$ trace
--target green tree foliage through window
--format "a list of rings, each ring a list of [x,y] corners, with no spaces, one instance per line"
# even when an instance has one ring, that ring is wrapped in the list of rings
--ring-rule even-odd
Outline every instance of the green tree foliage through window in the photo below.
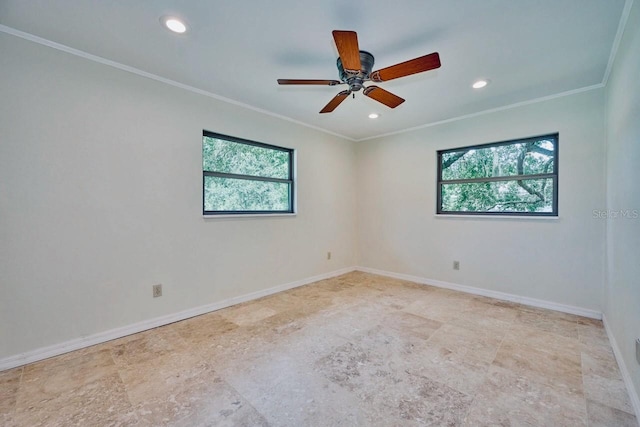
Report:
[[[208,132],[204,131],[203,139],[203,213],[208,214],[284,213],[293,213],[293,150]]]
[[[516,214],[557,216],[557,181],[558,169],[557,158],[558,134],[449,150],[438,151],[438,213],[477,214]]]

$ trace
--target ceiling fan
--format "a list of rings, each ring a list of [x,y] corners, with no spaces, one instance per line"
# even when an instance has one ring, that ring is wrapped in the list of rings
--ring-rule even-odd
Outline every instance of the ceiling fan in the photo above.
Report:
[[[339,54],[337,65],[340,80],[287,79],[278,79],[278,85],[324,85],[333,86],[343,84],[348,84],[350,89],[339,92],[319,113],[330,113],[351,94],[364,88],[363,94],[391,108],[395,108],[404,102],[404,99],[375,85],[364,87],[364,83],[368,81],[377,82],[383,82],[439,68],[441,65],[438,52],[436,52],[372,72],[375,57],[370,53],[359,49],[357,33],[353,31],[346,31],[334,30],[332,34]]]

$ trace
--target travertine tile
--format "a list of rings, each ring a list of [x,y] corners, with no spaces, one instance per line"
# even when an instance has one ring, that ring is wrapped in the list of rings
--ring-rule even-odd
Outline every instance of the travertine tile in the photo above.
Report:
[[[608,337],[605,330],[601,325],[595,324],[579,324],[577,325],[579,338],[582,343],[589,345],[601,345],[608,346],[610,345]]]
[[[118,372],[109,349],[106,348],[96,352],[80,352],[77,357],[72,357],[73,353],[68,354],[63,357],[57,357],[25,366],[18,398],[18,407],[24,407],[27,403],[31,404],[38,401],[47,401],[58,397],[64,393],[68,393],[106,377],[112,376]]]
[[[18,392],[23,372],[23,367],[12,369],[0,373],[0,425],[6,425],[10,424],[10,420],[12,420],[16,405]]]
[[[314,286],[310,285],[307,285],[302,287],[296,288],[283,292],[272,295],[265,296],[253,301],[242,304],[255,308],[261,308],[263,307],[271,309],[276,312],[280,312],[290,310],[293,308],[299,308],[302,306],[313,307],[315,304],[307,299],[298,297],[293,293],[297,290],[307,289],[312,290]],[[233,306],[223,311],[225,313],[233,310]]]
[[[610,346],[594,345],[588,345],[582,344],[581,348],[582,366],[583,374],[590,375],[596,375],[607,378],[617,380],[622,380],[618,365],[612,350]]]
[[[552,333],[574,339],[578,339],[578,333],[576,316],[555,312],[549,310],[530,308],[523,308],[518,313],[515,319],[516,323],[537,328]]]
[[[413,287],[400,285],[394,286],[378,286],[378,289],[369,287],[370,291],[362,295],[361,299],[383,306],[387,310],[401,310],[418,300],[422,300],[428,297],[429,293],[433,288],[424,286],[418,287]]]
[[[310,323],[311,327],[321,328],[324,334],[335,334],[345,338],[350,339],[375,326],[383,324],[386,313],[392,313],[397,310],[389,309],[384,305],[381,305],[374,302],[362,301],[357,304],[352,304],[345,310],[332,309],[326,310],[313,318],[313,322]],[[428,321],[428,319],[423,320]]]
[[[587,426],[585,402],[581,395],[573,393],[563,393],[554,388],[496,366],[492,366],[483,385],[477,392],[472,406],[465,418],[464,426]]]
[[[503,320],[498,319],[493,317],[485,316],[473,311],[468,311],[466,310],[458,314],[459,315],[447,322],[448,324],[455,325],[477,332],[484,335],[490,335],[495,338],[501,340],[502,340],[511,326],[511,323]]]
[[[146,401],[149,397],[171,388],[176,384],[188,379],[197,377],[211,368],[197,353],[192,353],[184,350],[176,351],[154,357],[142,362],[123,365],[119,369],[119,374],[125,386],[129,401],[134,405]]]
[[[156,328],[142,333],[129,336],[124,339],[113,342],[110,351],[112,357],[117,366],[121,367],[125,367],[136,364],[142,364],[185,347],[185,343],[178,334],[175,327],[170,325],[160,328]]]
[[[284,353],[265,355],[253,364],[240,371],[236,370],[231,373],[224,373],[224,378],[261,413],[269,424],[275,426],[321,426],[325,425],[338,426],[370,426],[370,421],[365,410],[359,406],[357,399],[345,390],[315,372],[312,367]]]
[[[629,413],[633,413],[633,409],[623,379],[613,379],[602,377],[598,375],[584,373],[583,377],[585,397],[590,400]]]
[[[15,411],[10,412],[6,413],[0,415],[0,424],[4,427],[19,427],[19,425],[15,419],[14,420]]]
[[[396,399],[385,400],[379,403],[380,415],[389,414],[394,415],[401,422],[393,423],[389,419],[391,425],[422,425],[445,426],[456,426],[461,424],[473,401],[473,397],[457,391],[441,383],[427,377],[411,375],[408,385]]]
[[[426,295],[424,299],[417,300],[404,308],[403,311],[430,319],[442,322],[447,322],[459,316],[471,302],[471,298],[464,298],[454,294],[449,291],[445,293],[443,292],[433,291]]]
[[[320,291],[330,292],[335,293],[339,293],[346,290],[351,289],[358,285],[355,281],[343,278],[337,277],[335,278],[327,279],[314,283],[313,287]]]
[[[78,360],[82,356],[88,356],[91,354],[103,352],[105,350],[109,350],[115,340],[106,342],[77,350],[68,352],[45,360],[27,365],[24,367],[35,366],[45,362],[53,364],[63,363],[69,360],[73,359]],[[126,337],[120,338],[120,340],[124,340],[128,339],[131,335]]]
[[[534,381],[538,381],[556,388],[565,393],[583,394],[582,378],[580,354],[566,354],[562,352],[550,352],[504,339],[493,363],[497,366],[510,370],[516,374]]]
[[[393,329],[399,333],[408,333],[426,340],[436,332],[442,325],[442,323],[408,313],[398,311],[389,313],[383,316],[383,320],[382,324],[389,328]]]
[[[508,341],[532,347],[546,352],[567,354],[578,357],[581,351],[582,346],[576,338],[570,338],[540,329],[535,327],[518,324],[513,324],[509,329],[506,335]]]
[[[604,329],[604,325],[602,320],[579,316],[578,315],[577,320],[578,325],[587,325],[595,328]]]
[[[495,300],[491,300],[483,297],[483,299],[474,298],[461,313],[461,316],[470,320],[477,321],[485,321],[495,319],[509,324],[513,323],[519,312],[516,308],[507,305],[495,304]]]
[[[468,356],[478,360],[490,363],[494,360],[505,333],[470,329],[450,323],[444,323],[442,327],[435,332],[429,340],[429,344],[433,346],[445,348],[462,356]]]
[[[344,310],[353,305],[360,303],[363,299],[371,298],[381,293],[372,287],[361,285],[356,285],[346,282],[331,280],[316,282],[316,283],[287,291],[285,294],[293,298],[290,302],[289,311],[293,306],[299,311],[309,315],[329,310]]]
[[[443,384],[464,394],[472,396],[483,383],[490,364],[489,362],[480,360],[466,353],[459,353],[452,351],[447,348],[434,345],[429,341],[423,347],[416,349],[413,355],[408,358],[412,363],[407,363],[404,369],[410,374],[425,377]]]
[[[123,426],[133,426],[138,425],[138,420],[132,406],[128,400],[120,377],[114,373],[77,386],[64,392],[57,393],[32,395],[27,392],[21,393],[14,419],[15,425],[26,426],[100,426],[104,425]]]
[[[330,353],[320,359],[316,365],[325,376],[338,384],[351,390],[358,390],[362,393],[368,393],[376,389],[375,384],[383,388],[402,381],[407,369],[416,358],[411,356],[420,348],[420,344],[424,342],[424,338],[410,333],[401,333],[382,324],[353,336],[355,337],[347,343],[334,348]]]
[[[536,307],[525,305],[519,305],[519,311],[537,315],[550,320],[564,320],[575,323],[584,322],[587,318],[573,314],[556,311],[549,309]]]
[[[363,408],[370,421],[364,425],[458,425],[472,401],[472,397],[421,374],[419,365],[411,362],[412,346],[399,340],[395,344],[391,338],[382,334],[373,333],[357,344],[347,343],[334,349],[330,354],[318,360],[316,367],[329,380],[358,399],[351,405]],[[377,340],[382,347],[370,345]]]
[[[204,347],[208,347],[215,344],[223,335],[238,328],[240,326],[224,318],[219,312],[215,312],[196,317],[170,325],[175,332],[188,344],[195,348]]]
[[[587,400],[588,423],[589,427],[638,427],[638,421],[635,415],[589,400]]]
[[[249,304],[246,304],[241,307],[225,310],[221,315],[231,322],[241,326],[250,325],[257,323],[273,315],[277,314],[277,311],[271,308],[267,307],[254,306]]]
[[[189,375],[177,377],[165,386],[155,390],[148,398],[140,400],[137,406],[137,413],[142,425],[159,426],[202,426],[206,425],[217,426],[268,426],[264,417],[257,412],[249,402],[223,380],[208,365],[202,365],[196,375]]]

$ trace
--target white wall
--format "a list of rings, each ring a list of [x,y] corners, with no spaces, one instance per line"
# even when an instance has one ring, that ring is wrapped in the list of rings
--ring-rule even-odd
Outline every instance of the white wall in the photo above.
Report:
[[[593,219],[593,209],[604,209],[604,150],[603,89],[583,93],[430,127],[362,143],[357,146],[358,184],[359,261],[361,266],[529,297],[589,309],[600,310],[604,272],[605,221]],[[435,218],[436,184],[436,150],[545,134],[559,131],[559,219],[451,218]],[[460,272],[452,269],[452,260],[460,260]]]
[[[0,33],[0,347],[0,358],[317,275],[355,265],[355,187],[353,143],[305,127],[196,94]],[[201,215],[201,141],[203,129],[297,149],[298,169],[298,215],[294,217],[204,220]],[[153,300],[150,286],[162,282],[165,296]],[[327,250],[332,250],[332,261],[325,260]]]
[[[640,338],[640,217],[624,218],[617,211],[640,211],[640,83],[638,79],[640,75],[640,4],[636,1],[632,8],[607,87],[607,151],[607,209],[612,213],[607,222],[607,272],[605,284],[605,301],[604,312],[611,331],[619,348],[634,385],[636,396],[640,395],[640,367],[635,357],[635,339]]]

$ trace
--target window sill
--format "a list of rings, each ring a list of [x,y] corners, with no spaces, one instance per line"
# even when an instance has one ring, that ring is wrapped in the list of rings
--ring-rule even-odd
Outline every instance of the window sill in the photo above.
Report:
[[[285,217],[293,217],[297,216],[297,213],[275,213],[273,214],[234,214],[212,215],[202,215],[202,218],[206,220],[225,219],[251,219],[262,218]]]
[[[538,216],[516,215],[467,215],[445,214],[434,214],[434,218],[446,219],[448,218],[453,219],[479,219],[484,220],[488,219],[499,220],[533,220],[537,221],[552,220],[558,220],[561,218],[558,216]]]

